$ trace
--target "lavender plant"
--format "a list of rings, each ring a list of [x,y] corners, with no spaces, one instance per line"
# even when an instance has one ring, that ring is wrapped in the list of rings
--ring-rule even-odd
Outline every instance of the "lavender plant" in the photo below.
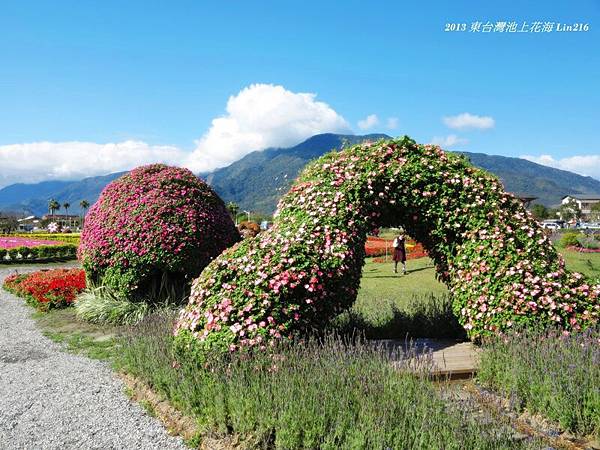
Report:
[[[436,387],[426,378],[429,360],[425,358],[396,363],[402,355],[392,354],[363,340],[346,340],[333,336],[296,342],[292,346],[281,343],[264,352],[256,348],[229,354],[214,352],[202,363],[191,353],[175,354],[173,350],[170,316],[152,316],[134,328],[123,344],[118,356],[121,368],[143,379],[164,395],[176,406],[203,424],[205,433],[215,435],[236,434],[243,448],[312,449],[367,448],[372,449],[472,449],[529,448],[531,442],[515,440],[512,430],[503,423],[489,423],[465,410],[470,409],[441,398]]]
[[[489,341],[485,344],[477,379],[482,383],[517,401],[514,405],[517,409],[527,409],[555,421],[565,430],[582,435],[592,434],[600,438],[600,329],[596,328],[568,335],[559,330],[541,332],[529,330],[509,334]]]

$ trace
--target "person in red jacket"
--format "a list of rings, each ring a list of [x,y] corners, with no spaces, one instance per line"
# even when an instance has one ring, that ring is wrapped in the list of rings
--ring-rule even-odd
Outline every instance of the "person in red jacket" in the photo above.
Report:
[[[394,269],[394,273],[397,273],[397,267],[399,262],[401,262],[403,267],[403,274],[407,274],[406,267],[406,256],[405,237],[402,233],[394,239],[393,244],[394,251],[393,253]]]

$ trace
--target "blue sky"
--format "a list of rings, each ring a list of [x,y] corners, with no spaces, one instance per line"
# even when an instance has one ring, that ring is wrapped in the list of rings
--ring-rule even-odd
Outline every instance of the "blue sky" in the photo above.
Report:
[[[394,135],[407,134],[421,142],[441,142],[448,148],[529,158],[600,178],[600,0],[581,0],[576,2],[508,1],[493,5],[472,1],[437,2],[360,1],[162,1],[49,1],[3,2],[0,6],[0,149],[0,185],[10,182],[15,174],[37,178],[66,178],[123,168],[106,160],[122,158],[129,165],[155,158],[176,161],[195,151],[196,168],[220,165],[257,148],[241,148],[293,142],[314,128],[301,127],[289,136],[284,129],[309,118],[296,110],[307,102],[310,115],[315,102],[323,102],[330,108],[314,130],[323,131],[383,132]],[[444,32],[445,23],[466,23],[468,28],[472,22],[514,21],[531,25],[535,21],[589,24],[588,32],[514,33]],[[279,129],[251,128],[247,114],[239,121],[227,107],[229,98],[256,84],[281,86],[287,94],[253,91],[251,102],[277,105],[259,117],[266,123],[285,116],[291,107],[290,124],[278,123]],[[73,169],[68,162],[101,149],[104,160],[91,168]],[[224,142],[222,154],[231,151],[228,159],[203,163],[203,149],[210,146],[213,153],[225,134],[236,143]],[[55,164],[18,169],[17,160],[37,155]],[[450,128],[443,118],[468,113],[467,128]],[[295,102],[298,93],[317,94],[310,100]],[[228,117],[232,120],[211,130],[217,117]],[[377,117],[363,123],[365,131],[357,124],[371,114]],[[295,105],[278,110],[288,97]],[[245,137],[230,136],[241,127]]]

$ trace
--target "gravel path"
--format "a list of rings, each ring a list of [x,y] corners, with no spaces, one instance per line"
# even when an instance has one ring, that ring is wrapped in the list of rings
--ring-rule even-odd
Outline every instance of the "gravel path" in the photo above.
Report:
[[[147,415],[139,405],[131,402],[124,394],[122,381],[117,379],[106,363],[67,353],[57,344],[44,337],[30,317],[31,309],[21,300],[0,289],[0,449],[186,449],[181,439],[169,436],[161,424],[155,419]],[[0,268],[0,284],[7,275],[13,272],[15,268]]]

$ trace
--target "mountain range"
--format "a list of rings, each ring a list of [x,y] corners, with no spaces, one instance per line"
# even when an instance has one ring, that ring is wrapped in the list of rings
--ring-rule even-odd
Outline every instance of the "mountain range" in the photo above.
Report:
[[[106,185],[127,172],[119,172],[107,175],[91,177],[76,181],[48,181],[32,184],[19,183],[10,185],[0,189],[0,211],[16,213],[22,215],[32,214],[42,215],[48,212],[48,203],[49,199],[55,199],[62,205],[66,203],[70,203],[69,214],[77,214],[81,212],[80,201],[87,200],[91,205],[95,202]]]
[[[241,210],[248,210],[270,214],[275,210],[278,199],[287,191],[298,174],[307,162],[329,151],[360,142],[376,140],[389,137],[382,134],[373,134],[361,136],[332,134],[319,134],[295,146],[287,148],[271,148],[250,153],[229,166],[198,175],[206,180],[226,202],[232,201],[238,204]],[[600,194],[600,180],[541,165],[519,158],[490,155],[480,153],[460,152],[470,159],[473,164],[497,175],[503,182],[505,189],[513,193],[537,197],[534,202],[550,206],[558,204],[563,196],[570,194]],[[68,201],[71,205],[70,213],[80,213],[79,202],[84,199],[91,203],[97,199],[104,186],[124,173],[120,172],[102,176],[91,177],[78,181],[46,181],[34,184],[13,184],[0,190],[0,210],[39,215],[46,213],[48,200],[53,197],[62,204]]]

